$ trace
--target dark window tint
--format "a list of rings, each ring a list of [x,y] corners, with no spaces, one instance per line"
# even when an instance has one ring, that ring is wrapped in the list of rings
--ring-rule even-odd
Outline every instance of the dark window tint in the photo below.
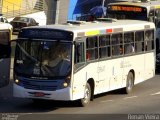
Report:
[[[29,18],[23,17],[16,17],[12,20],[15,21],[20,21],[25,22],[29,22]]]
[[[112,56],[116,56],[122,54],[124,53],[120,50],[123,49],[123,45],[122,34],[113,34],[111,38],[112,52]]]
[[[103,58],[111,56],[110,55],[110,48],[111,50],[110,41],[110,35],[105,35],[107,36],[100,36],[99,39],[99,54],[100,58]]]
[[[154,48],[154,30],[148,30],[146,31],[145,32],[145,50],[147,51],[155,49]]]
[[[95,37],[88,37],[86,41],[86,49],[87,47],[86,52],[86,59],[89,60],[93,60],[98,58],[98,49],[97,36],[93,36]]]
[[[84,49],[84,43],[82,42],[77,42],[75,46],[75,63],[78,63],[85,62],[85,59],[84,52],[85,54]]]
[[[136,52],[140,52],[144,51],[144,31],[137,31],[139,32],[135,32],[135,50]]]
[[[130,33],[124,33],[124,54],[130,54],[134,52],[135,51],[134,40],[134,33],[132,32]]]

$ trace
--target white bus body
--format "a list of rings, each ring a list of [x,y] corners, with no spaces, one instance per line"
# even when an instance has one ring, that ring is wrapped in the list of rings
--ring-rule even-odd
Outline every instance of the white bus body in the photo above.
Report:
[[[39,40],[45,40],[45,38],[34,38],[36,35],[43,36],[35,32],[35,35],[32,36],[34,30],[59,30],[72,32],[73,34],[71,54],[72,55],[71,62],[71,69],[69,77],[66,76],[65,80],[60,78],[56,79],[50,79],[46,77],[40,76],[41,77],[33,76],[25,76],[21,71],[17,71],[23,66],[20,66],[26,63],[19,57],[15,59],[14,71],[15,77],[13,90],[14,88],[14,96],[16,97],[36,99],[45,99],[71,101],[80,99],[82,106],[87,105],[94,95],[113,90],[126,87],[126,91],[127,93],[131,92],[134,83],[134,85],[151,78],[155,76],[155,46],[154,41],[155,37],[155,26],[153,23],[149,22],[134,20],[118,20],[114,22],[86,22],[78,24],[70,24],[70,23],[62,25],[52,25],[37,27],[32,27],[24,29],[24,31],[31,30],[30,32],[22,32],[18,38],[22,43],[24,39],[28,42],[30,40],[34,41]],[[61,84],[62,88],[58,89],[48,90],[44,90],[49,86],[58,86],[58,84]],[[133,42],[134,50],[131,52],[127,53],[127,47]],[[145,38],[147,32],[149,33],[150,39],[148,42]],[[21,49],[21,45],[20,49],[16,49],[17,55]],[[121,46],[123,50],[120,52],[118,51]],[[63,82],[67,79],[70,82]],[[119,43],[113,41],[120,41]],[[90,53],[90,55],[86,54]]]

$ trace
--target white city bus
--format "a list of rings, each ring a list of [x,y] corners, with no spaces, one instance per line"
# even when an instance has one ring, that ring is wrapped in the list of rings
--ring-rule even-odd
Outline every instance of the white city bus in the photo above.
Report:
[[[82,106],[86,106],[93,99],[94,95],[113,90],[121,88],[127,93],[130,93],[134,85],[153,77],[155,74],[155,51],[154,38],[155,28],[154,23],[144,21],[132,20],[122,20],[112,21],[113,20],[105,22],[72,22],[61,25],[51,25],[25,28],[20,32],[17,40],[15,56],[14,71],[14,97],[30,98],[36,101],[44,99],[56,100],[71,101],[77,100]]]
[[[118,19],[126,19],[141,20],[154,22],[157,29],[156,32],[156,46],[157,52],[160,52],[160,1],[158,0],[130,0],[132,1],[122,2],[110,3],[107,7],[107,9],[108,17]]]
[[[0,21],[0,88],[5,86],[9,84],[10,76],[10,57],[11,49],[10,42],[12,34],[12,26],[10,24],[6,23],[1,23]]]

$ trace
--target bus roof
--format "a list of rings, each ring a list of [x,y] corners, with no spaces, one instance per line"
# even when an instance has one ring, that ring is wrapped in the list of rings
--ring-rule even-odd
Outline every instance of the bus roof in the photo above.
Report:
[[[133,20],[116,20],[115,22],[115,18],[113,22],[100,22],[96,21],[92,22],[82,22],[79,24],[69,24],[71,23],[65,24],[50,25],[40,26],[34,26],[26,28],[23,29],[52,29],[67,31],[72,32],[78,36],[78,33],[82,32],[86,32],[93,31],[89,33],[91,34],[83,34],[83,36],[95,35],[100,34],[106,34],[104,33],[100,33],[104,30],[106,31],[108,29],[117,29],[116,31],[114,32],[118,32],[118,30],[122,30],[120,31],[119,32],[128,31],[140,30],[149,28],[153,28],[154,30],[155,26],[154,23],[145,21]]]
[[[111,3],[107,5],[127,5],[136,6],[145,7],[149,7],[160,8],[160,1],[152,1],[144,2],[140,2],[136,1],[138,2],[134,1],[129,1],[125,2],[121,2]]]

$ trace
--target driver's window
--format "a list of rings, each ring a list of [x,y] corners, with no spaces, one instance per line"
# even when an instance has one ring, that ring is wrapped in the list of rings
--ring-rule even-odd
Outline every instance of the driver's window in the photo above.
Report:
[[[77,63],[81,63],[85,62],[84,48],[84,42],[76,42],[75,47],[75,61],[76,65]]]

